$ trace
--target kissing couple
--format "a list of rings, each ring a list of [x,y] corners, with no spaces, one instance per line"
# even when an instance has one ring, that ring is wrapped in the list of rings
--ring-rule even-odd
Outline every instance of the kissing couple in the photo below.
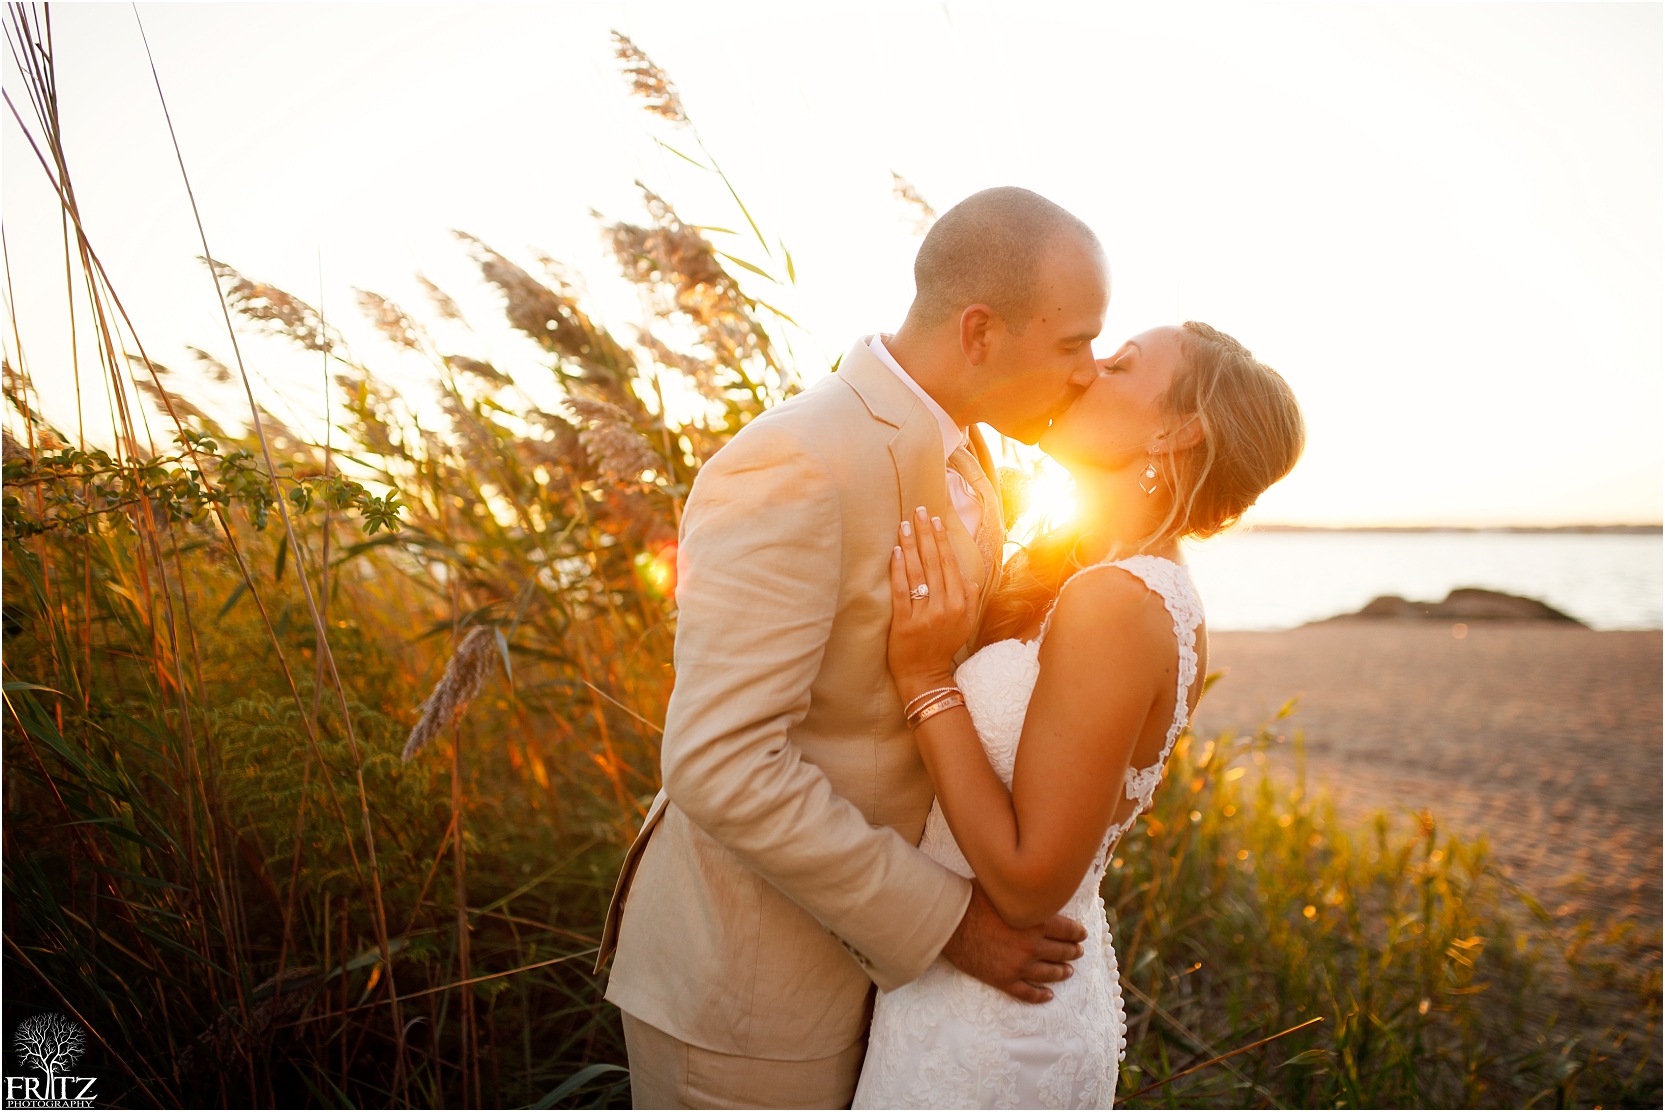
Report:
[[[1110,1108],[1126,1040],[1117,964],[1099,888],[1112,848],[1150,804],[1206,674],[1204,615],[1179,542],[1222,531],[1293,467],[1304,445],[1304,421],[1288,384],[1235,339],[1197,321],[1147,330],[1095,361],[1111,289],[1103,247],[1084,222],[1037,194],[1010,186],[978,192],[942,215],[923,240],[914,265],[916,296],[899,331],[860,339],[828,378],[752,421],[701,468],[683,511],[678,557],[676,683],[664,728],[661,790],[623,864],[596,969],[617,951],[605,997],[621,1009],[637,1108]],[[1003,560],[1006,522],[981,424],[1043,450],[1073,475],[1076,517]]]

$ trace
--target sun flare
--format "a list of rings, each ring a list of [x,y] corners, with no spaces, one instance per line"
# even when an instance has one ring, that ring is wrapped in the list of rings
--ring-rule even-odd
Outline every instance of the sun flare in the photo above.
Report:
[[[1070,521],[1077,511],[1074,482],[1068,472],[1044,457],[1040,457],[1028,472],[1022,511],[1009,531],[1011,538],[1024,542],[1050,529]]]

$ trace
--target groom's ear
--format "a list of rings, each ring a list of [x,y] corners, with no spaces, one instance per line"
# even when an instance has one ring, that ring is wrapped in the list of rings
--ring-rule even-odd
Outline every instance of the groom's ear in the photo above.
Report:
[[[981,366],[988,358],[990,347],[990,333],[994,329],[999,318],[989,306],[982,304],[973,304],[963,311],[959,319],[959,335],[962,352],[968,363],[973,366]]]

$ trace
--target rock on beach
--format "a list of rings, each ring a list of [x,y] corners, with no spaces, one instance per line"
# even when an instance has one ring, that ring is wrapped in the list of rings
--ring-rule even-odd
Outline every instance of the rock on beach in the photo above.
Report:
[[[1574,618],[1539,600],[1481,588],[1458,588],[1449,592],[1446,599],[1438,603],[1409,601],[1397,596],[1379,596],[1357,613],[1330,620],[1353,618],[1389,618],[1449,621],[1554,621],[1583,625]]]

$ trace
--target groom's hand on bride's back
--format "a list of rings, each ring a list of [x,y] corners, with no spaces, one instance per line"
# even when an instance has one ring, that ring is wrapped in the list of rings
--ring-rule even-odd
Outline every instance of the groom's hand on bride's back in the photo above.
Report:
[[[1057,914],[1039,926],[1022,929],[1012,928],[1002,919],[974,879],[971,900],[957,929],[942,950],[942,957],[963,972],[1024,1002],[1040,1004],[1052,1000],[1052,990],[1044,986],[1065,980],[1073,975],[1073,962],[1082,956],[1086,930],[1079,922]]]

